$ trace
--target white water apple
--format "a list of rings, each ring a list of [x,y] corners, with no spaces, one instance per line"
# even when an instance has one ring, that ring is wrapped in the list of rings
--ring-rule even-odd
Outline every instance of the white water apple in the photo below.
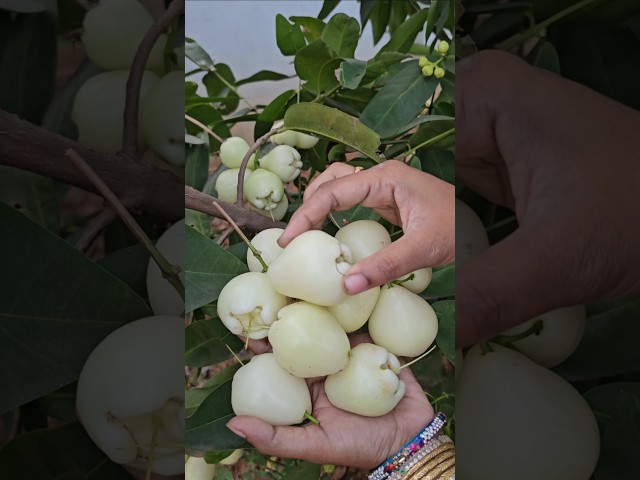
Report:
[[[277,291],[289,297],[300,299],[322,306],[335,305],[344,299],[346,295],[342,288],[342,280],[344,273],[351,267],[352,259],[350,250],[333,237],[319,230],[311,230],[301,234],[290,242],[284,250],[273,262],[270,266],[267,273]]]
[[[148,264],[147,273],[147,289],[150,305],[153,311],[157,315],[181,315],[184,311],[184,302],[180,295],[164,276],[162,272],[153,259],[150,259]],[[185,243],[184,239],[185,231],[185,221],[183,219],[173,225],[163,233],[157,241],[156,246],[168,262],[180,268],[179,276],[184,285],[184,268],[185,264],[184,255],[184,251]]]
[[[548,368],[558,365],[568,358],[577,348],[585,330],[586,314],[584,306],[574,306],[551,311],[510,329],[503,333],[509,335],[514,335],[524,332],[533,325],[535,321],[540,320],[544,323],[541,331],[520,340],[513,342],[514,347],[537,363]]]
[[[232,392],[231,399],[233,411],[237,415],[246,415],[256,417],[272,425],[290,425],[297,424],[303,421],[305,412],[311,412],[312,407],[310,394],[306,383],[303,379],[294,376],[280,367],[273,353],[266,353],[261,355],[254,356],[249,363],[241,367],[235,374],[232,381]]]
[[[378,300],[369,320],[369,333],[375,344],[382,346],[395,355],[414,357],[426,351],[436,337],[438,330],[438,322],[437,317],[433,309],[427,301],[401,286],[383,286]]]
[[[245,184],[245,194],[248,200],[254,207],[268,211],[274,209],[284,196],[284,187],[281,179],[275,174],[267,170],[261,168],[255,170]]]
[[[250,148],[247,142],[242,137],[230,137],[221,144],[220,151],[220,161],[226,166],[231,169],[238,169],[241,165],[245,155]],[[253,154],[249,160],[246,168],[253,170],[254,166],[255,154]]]
[[[431,282],[432,278],[432,267],[426,267],[414,271],[407,275],[397,280],[402,281],[402,286],[413,293],[418,294],[425,290]],[[404,280],[411,276],[413,274],[413,278],[409,280]]]
[[[347,333],[354,332],[363,326],[368,320],[375,306],[380,294],[380,287],[375,287],[355,295],[348,295],[340,302],[327,308],[335,317]]]
[[[349,353],[349,361],[346,367],[341,371],[328,376],[325,382],[325,391],[330,402],[335,406],[349,412],[372,417],[384,415],[392,410],[405,394],[406,387],[403,381],[399,379],[400,364],[397,358],[382,347],[377,345],[364,343],[356,346]]]
[[[349,247],[353,255],[354,263],[356,263],[391,244],[391,239],[389,234],[385,228],[377,222],[370,220],[359,220],[348,224],[340,229],[335,236],[338,241]]]
[[[207,463],[202,457],[189,456],[186,460],[185,465],[185,479],[194,480],[215,480],[216,465]]]
[[[252,245],[259,251],[261,257],[267,265],[271,264],[284,249],[278,245],[277,240],[285,230],[278,228],[270,228],[262,231],[255,235],[251,241]],[[251,251],[249,248],[247,251],[247,263],[250,271],[255,272],[262,272],[263,267]]]
[[[232,454],[219,461],[218,463],[222,465],[235,465],[240,459],[243,455],[244,453],[244,449],[235,449]]]
[[[345,332],[332,314],[325,308],[305,302],[298,302],[282,308],[278,313],[278,320],[273,323],[269,331],[269,341],[273,348],[273,352],[279,364],[286,370],[295,376],[304,378],[322,376],[337,372],[347,365],[350,346],[348,338]]]
[[[260,167],[270,171],[275,174],[285,183],[290,182],[299,176],[303,163],[302,164],[300,153],[294,148],[287,145],[279,145],[264,156],[259,161]]]
[[[455,202],[456,244],[456,264],[459,266],[466,262],[488,248],[489,248],[489,239],[485,228],[481,220],[478,216],[467,204],[456,198]]]
[[[177,317],[157,316],[144,318],[127,324],[108,335],[90,354],[79,376],[76,399],[78,415],[89,435],[96,444],[112,461],[144,470],[148,466],[153,430],[157,431],[155,458],[151,466],[151,471],[164,475],[174,475],[184,471],[184,373],[182,365],[184,357],[184,319]]]
[[[456,450],[460,461],[456,466],[459,477],[480,480],[589,480],[599,457],[599,432],[592,410],[584,399],[568,382],[548,369],[541,367],[518,352],[491,344],[492,351],[483,355],[479,346],[473,347],[465,357],[465,364],[456,386]]]
[[[289,206],[289,201],[285,193],[280,201],[276,204],[275,208],[269,210],[259,209],[251,205],[249,209],[253,210],[262,215],[270,218],[275,221],[279,221],[283,219],[287,213]]]
[[[235,203],[237,198],[237,190],[239,171],[238,167],[221,172],[218,176],[215,183],[215,187],[218,199],[228,203]],[[252,172],[246,168],[243,181],[243,185],[246,187],[247,180]],[[246,200],[246,195],[244,195],[244,188],[243,190],[243,196]]]
[[[271,143],[278,145],[285,145],[293,147],[297,146],[298,139],[297,132],[291,130],[287,130],[276,134],[270,137]]]
[[[301,149],[308,149],[312,148],[319,142],[319,138],[312,135],[306,134],[299,132],[295,132],[297,133],[296,146]]]
[[[268,334],[269,327],[276,320],[279,310],[288,304],[286,297],[275,291],[266,274],[255,272],[247,272],[235,277],[225,285],[219,295],[217,306],[217,314],[226,327],[233,333],[255,339],[265,338]]]

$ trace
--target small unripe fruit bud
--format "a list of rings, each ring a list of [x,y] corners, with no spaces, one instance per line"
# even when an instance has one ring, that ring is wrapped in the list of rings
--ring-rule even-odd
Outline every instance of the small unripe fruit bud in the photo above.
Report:
[[[434,69],[433,65],[427,65],[422,68],[422,73],[426,76],[432,76],[434,73]]]
[[[438,52],[442,54],[446,54],[448,52],[449,48],[449,43],[446,41],[442,40],[438,43],[437,48]]]
[[[425,55],[419,59],[419,66],[422,68],[430,64],[430,62]]]
[[[433,73],[436,78],[441,78],[445,76],[445,71],[444,69],[440,67],[436,67]]]

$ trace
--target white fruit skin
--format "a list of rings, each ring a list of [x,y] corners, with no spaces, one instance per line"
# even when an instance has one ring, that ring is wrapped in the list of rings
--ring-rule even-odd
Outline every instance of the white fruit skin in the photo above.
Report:
[[[233,410],[236,415],[246,415],[256,417],[274,426],[283,425],[294,425],[303,421],[305,412],[311,412],[312,406],[310,394],[306,382],[301,378],[295,377],[280,367],[272,353],[266,353],[261,355],[254,356],[249,363],[240,368],[233,377],[231,400]]]
[[[274,355],[280,366],[295,376],[304,378],[328,375],[343,369],[347,364],[350,345],[347,335],[335,318],[327,309],[307,302],[298,302],[282,308],[278,314],[278,320],[274,322],[269,331],[269,341],[272,346]]]
[[[245,184],[245,194],[249,202],[255,207],[259,209],[268,210],[274,209],[284,196],[284,187],[281,179],[276,174],[264,169],[256,169]]]
[[[90,354],[79,376],[76,398],[76,406],[81,422],[96,445],[115,462],[145,469],[146,465],[136,461],[137,450],[131,434],[122,426],[108,419],[109,413],[120,419],[139,417],[159,409],[171,398],[181,399],[184,405],[184,372],[181,366],[184,356],[184,320],[178,317],[157,316],[144,318],[127,324],[108,335]],[[158,446],[158,456],[152,465],[152,471],[165,475],[172,475],[184,472],[184,448]],[[171,417],[162,416],[172,429],[160,432],[159,442],[179,444],[184,442],[184,419],[180,412],[174,410]],[[143,438],[150,438],[152,432],[148,431]]]
[[[426,351],[435,339],[438,331],[438,322],[437,317],[433,309],[426,300],[400,286],[394,286],[390,288],[383,286],[377,303],[370,317],[368,325],[369,333],[375,344],[382,346],[395,355],[400,356],[415,357]]]
[[[218,463],[222,465],[233,465],[237,463],[243,455],[244,453],[244,449],[236,449],[232,454],[222,460],[221,459]]]
[[[420,269],[414,271],[409,274],[397,280],[402,280],[408,277],[413,274],[415,278],[403,282],[401,285],[413,293],[418,294],[425,290],[431,282],[432,278],[432,267],[428,267]]]
[[[284,249],[278,245],[277,240],[285,230],[278,228],[270,228],[262,231],[255,235],[251,241],[252,245],[260,252],[260,256],[267,265],[271,264]],[[252,272],[262,272],[263,267],[253,254],[250,249],[248,249],[246,258],[249,269]]]
[[[466,204],[456,198],[455,202],[456,216],[455,220],[456,226],[456,265],[459,266],[476,256],[483,251],[489,248],[489,239],[485,228],[482,222],[475,212]]]
[[[347,334],[355,331],[362,327],[368,320],[375,306],[380,294],[380,287],[375,287],[355,295],[348,295],[342,301],[335,305],[327,307],[344,329]]]
[[[343,275],[351,265],[351,254],[348,248],[329,235],[319,230],[311,230],[301,234],[290,242],[284,250],[270,265],[267,273],[274,286],[275,290],[286,296],[299,299],[322,306],[330,306],[338,303],[347,297],[342,288]]]
[[[274,135],[270,137],[270,141],[274,144],[279,145],[285,145],[293,147],[297,145],[298,141],[298,137],[297,132],[290,130],[285,131]],[[275,129],[275,123],[273,127]]]
[[[216,466],[215,464],[209,464],[201,457],[197,457],[189,456],[185,463],[185,479],[192,480],[213,480],[215,476]]]
[[[272,210],[267,210],[259,209],[251,205],[250,208],[260,214],[267,217],[271,218],[275,221],[280,221],[286,216],[289,205],[288,197],[285,194],[280,201],[276,205]]]
[[[147,270],[147,289],[150,305],[153,311],[157,315],[173,315],[178,316],[183,314],[184,310],[184,301],[175,289],[163,275],[160,269],[153,259],[150,259]],[[184,254],[185,242],[184,238],[185,234],[185,221],[183,219],[173,225],[162,234],[156,243],[156,246],[168,262],[180,268],[179,276],[184,285],[184,269],[185,263]]]
[[[528,329],[539,319],[543,321],[543,328],[539,333],[514,342],[513,346],[528,357],[537,363],[548,368],[558,365],[568,358],[577,348],[584,334],[586,319],[586,314],[584,306],[575,306],[555,310],[546,313],[504,332],[508,335],[515,335]]]
[[[355,263],[375,253],[385,247],[391,244],[391,239],[389,234],[383,226],[377,222],[370,220],[357,220],[343,227],[336,233],[335,238],[342,243],[348,246],[352,253]]]
[[[268,334],[269,329],[260,327],[269,327],[277,319],[278,311],[288,304],[286,297],[276,292],[266,274],[257,272],[247,272],[235,277],[225,285],[219,295],[217,306],[218,316],[226,327],[234,334],[246,336],[253,339],[265,338]],[[251,328],[249,332],[249,316],[251,316]]]
[[[126,84],[130,71],[117,71],[101,73],[90,78],[81,86],[76,95],[72,111],[72,118],[78,129],[78,142],[90,148],[105,153],[116,153],[122,149],[122,145],[124,122],[123,118],[126,99]],[[159,80],[156,74],[146,70],[143,76],[140,92],[140,111],[141,111],[150,92]],[[144,148],[144,139],[140,130],[140,148]]]
[[[478,346],[473,347],[466,355],[464,368],[456,385],[456,453],[465,461],[457,463],[459,477],[477,480],[589,480],[594,469],[599,455],[599,432],[593,413],[583,397],[564,379],[547,369],[539,366],[520,353],[491,344],[493,351],[482,356]]]
[[[221,144],[219,156],[222,163],[230,169],[239,169],[242,163],[243,158],[249,149],[250,148],[247,142],[241,137],[230,137]],[[255,154],[253,154],[248,163],[246,168],[253,170],[253,163],[255,158]]]
[[[228,203],[235,203],[237,198],[237,187],[239,171],[238,167],[221,172],[216,179],[215,187],[218,199]],[[246,189],[246,182],[252,173],[248,168],[245,172],[243,183]],[[246,195],[242,196],[246,199]],[[244,188],[243,193],[244,195]]]
[[[335,406],[343,410],[365,416],[374,417],[385,415],[391,411],[404,396],[406,389],[404,382],[397,377],[400,367],[398,359],[382,347],[371,344],[359,344],[351,350],[348,365],[341,371],[328,376],[325,382],[325,391],[330,402]]]
[[[82,39],[83,46],[88,56],[94,63],[107,70],[129,70],[131,66],[140,43],[147,32],[154,23],[154,19],[141,3],[136,0],[102,0],[98,6],[89,10],[84,17],[83,24],[84,33]],[[162,34],[153,46],[146,68],[161,74],[164,70],[164,61],[163,52],[167,36]]]
[[[303,163],[302,164],[300,153],[294,148],[287,145],[279,145],[272,150],[260,159],[260,167],[270,171],[275,174],[285,183],[290,182],[299,176]]]
[[[317,137],[299,132],[295,132],[297,133],[296,146],[301,149],[309,149],[314,147],[319,141]]]
[[[168,74],[161,79],[150,92],[145,102],[142,115],[142,121],[141,125],[144,137],[150,147],[168,163],[179,167],[185,165],[184,122],[182,115],[184,108],[184,72],[176,71]]]

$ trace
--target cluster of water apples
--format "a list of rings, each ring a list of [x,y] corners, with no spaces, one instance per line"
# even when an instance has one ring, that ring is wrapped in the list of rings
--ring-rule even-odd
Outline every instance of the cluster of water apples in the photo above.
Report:
[[[449,43],[443,40],[438,43],[436,50],[441,57],[434,61],[432,61],[425,56],[424,56],[419,59],[419,65],[422,69],[422,73],[426,76],[433,76],[439,79],[445,76],[445,70],[441,67],[439,65],[446,56],[449,49]]]

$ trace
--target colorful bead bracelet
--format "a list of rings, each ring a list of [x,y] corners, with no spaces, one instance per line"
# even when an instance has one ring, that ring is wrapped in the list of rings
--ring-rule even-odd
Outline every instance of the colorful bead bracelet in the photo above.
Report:
[[[397,453],[382,464],[369,474],[368,480],[384,480],[388,477],[400,466],[406,461],[422,449],[426,443],[430,440],[439,432],[446,422],[446,416],[442,413],[438,413],[430,423],[415,437],[411,440]]]

